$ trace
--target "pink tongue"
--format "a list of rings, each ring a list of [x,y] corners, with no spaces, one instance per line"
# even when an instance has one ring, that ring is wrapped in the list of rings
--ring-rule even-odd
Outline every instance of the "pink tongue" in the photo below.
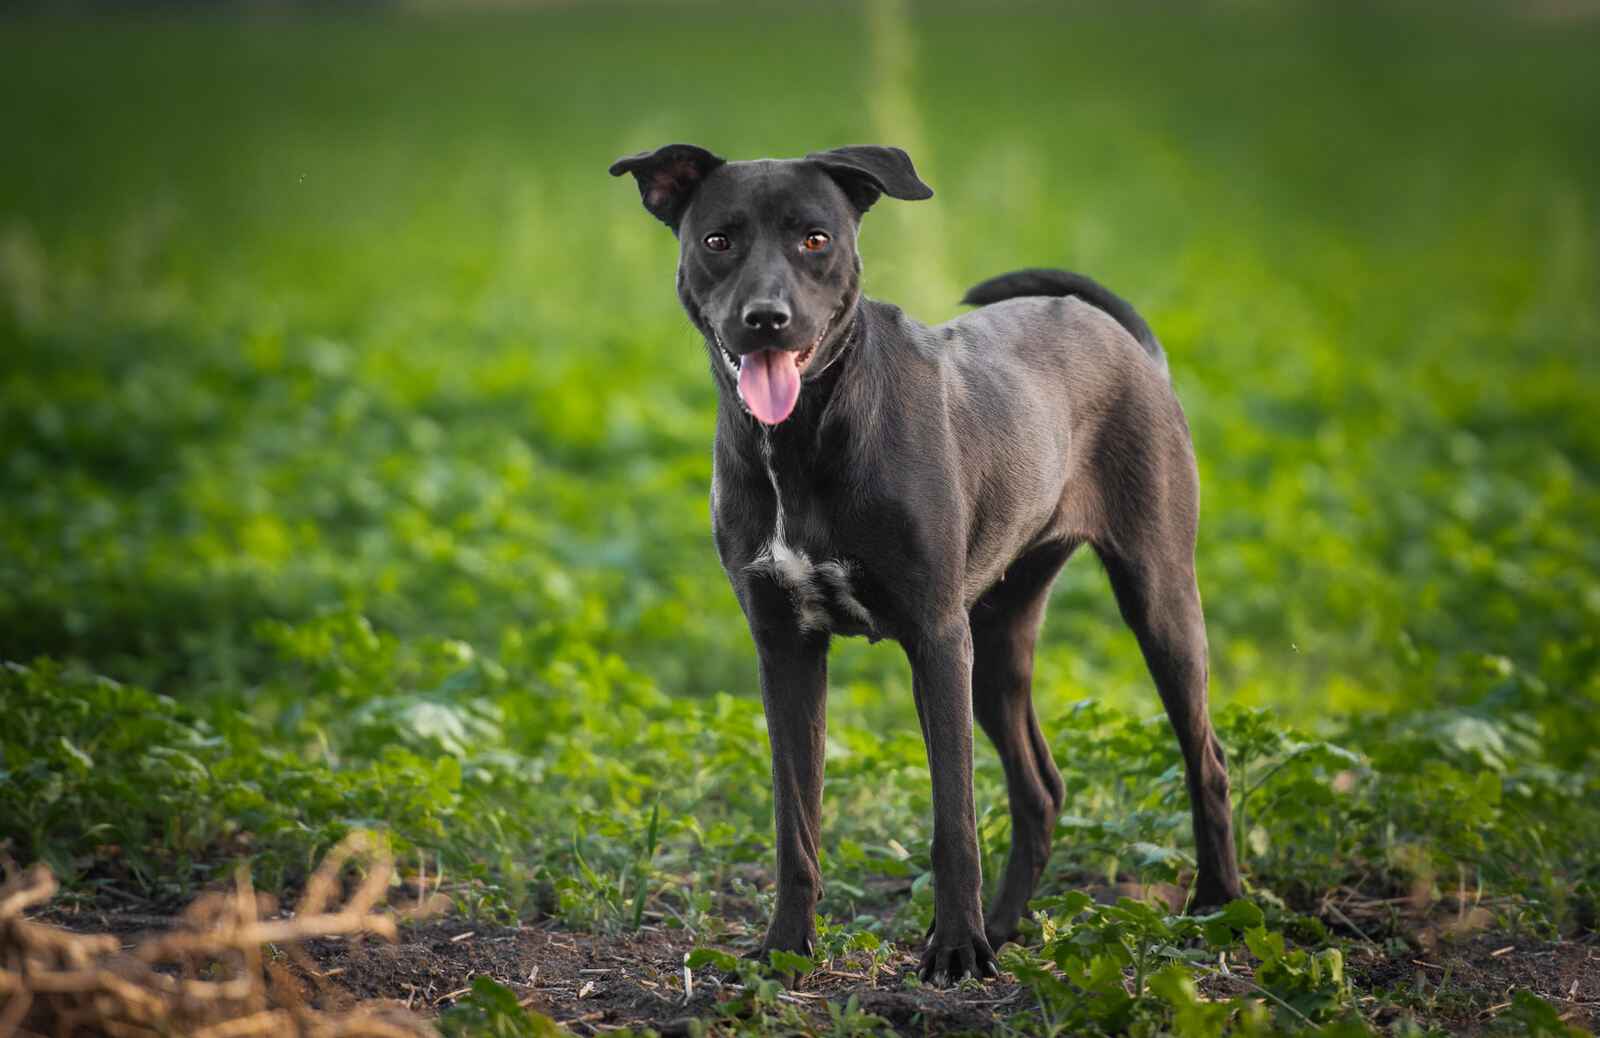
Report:
[[[755,417],[764,424],[777,425],[789,417],[796,403],[800,387],[800,379],[796,353],[769,349],[744,356],[740,365],[738,385],[741,398]]]

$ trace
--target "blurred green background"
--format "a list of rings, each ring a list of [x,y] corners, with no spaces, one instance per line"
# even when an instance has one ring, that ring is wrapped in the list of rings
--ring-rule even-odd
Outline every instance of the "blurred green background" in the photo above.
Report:
[[[0,654],[30,668],[11,673],[10,836],[80,876],[109,869],[92,848],[119,842],[143,882],[181,884],[221,854],[277,848],[287,863],[307,859],[343,826],[376,820],[550,906],[574,829],[620,841],[666,780],[678,839],[761,862],[769,845],[753,650],[710,545],[707,501],[713,397],[706,356],[673,294],[674,240],[605,169],[615,156],[679,140],[734,158],[788,156],[853,142],[905,146],[936,197],[875,208],[863,227],[867,290],[930,322],[950,317],[968,284],[1023,265],[1086,271],[1136,303],[1164,340],[1200,458],[1204,503],[1198,567],[1210,625],[1214,700],[1321,733],[1373,716],[1482,720],[1509,761],[1521,753],[1592,791],[1599,712],[1600,548],[1600,191],[1599,20],[1555,5],[905,5],[887,0],[859,7],[649,5],[515,10],[190,13],[0,20]],[[1159,706],[1096,563],[1086,554],[1061,579],[1040,653],[1038,695],[1048,730],[1087,698],[1148,718]],[[894,646],[837,646],[829,814],[844,829],[852,760],[924,786],[905,664]],[[850,826],[914,846],[927,795],[875,816],[865,787]],[[999,774],[985,746],[979,782],[993,803]]]

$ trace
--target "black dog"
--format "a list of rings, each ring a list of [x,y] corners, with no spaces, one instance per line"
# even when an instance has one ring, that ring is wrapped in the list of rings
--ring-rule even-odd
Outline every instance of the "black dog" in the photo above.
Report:
[[[847,147],[794,160],[728,162],[697,146],[673,145],[617,161],[609,171],[636,177],[645,207],[679,236],[678,295],[705,340],[720,393],[712,493],[715,545],[753,633],[771,744],[777,843],[777,904],[762,949],[810,951],[820,882],[817,852],[823,775],[827,650],[832,633],[896,639],[909,658],[932,781],[935,921],[920,969],[936,984],[997,973],[992,950],[1013,936],[1046,860],[1064,789],[1030,702],[1033,648],[1053,579],[1078,544],[1092,544],[1108,571],[1122,614],[1137,637],[1185,756],[1198,860],[1193,905],[1215,905],[1239,895],[1225,761],[1207,715],[1207,645],[1193,562],[1199,484],[1189,434],[1154,334],[1127,303],[1084,276],[1042,269],[1003,275],[973,288],[963,301],[983,308],[931,329],[860,293],[859,219],[882,196],[924,200],[932,194],[899,148]],[[972,783],[973,715],[999,750],[1008,784],[1014,842],[994,903],[984,916]]]

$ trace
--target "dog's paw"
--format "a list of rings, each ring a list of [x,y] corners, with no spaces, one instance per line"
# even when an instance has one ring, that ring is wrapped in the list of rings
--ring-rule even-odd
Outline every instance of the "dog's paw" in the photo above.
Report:
[[[773,970],[777,978],[787,987],[796,988],[809,971],[809,967],[802,968],[802,961],[809,962],[815,956],[815,941],[812,932],[800,932],[778,933],[770,931],[757,950],[748,953],[747,957]],[[773,953],[779,953],[775,958]]]
[[[764,962],[769,961],[770,953],[774,951],[785,952],[807,957],[813,956],[815,951],[814,933],[807,929],[783,929],[773,926],[768,931],[760,946],[754,951],[749,953],[749,957]]]
[[[993,951],[987,939],[981,932],[965,932],[959,935],[939,933],[936,928],[921,958],[919,976],[922,981],[937,987],[948,987],[968,976],[984,980],[999,977],[999,971]]]

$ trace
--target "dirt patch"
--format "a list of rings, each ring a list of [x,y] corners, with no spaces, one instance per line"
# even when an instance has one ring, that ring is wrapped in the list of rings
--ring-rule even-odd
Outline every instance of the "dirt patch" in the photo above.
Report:
[[[487,975],[516,992],[526,1005],[582,1033],[625,1025],[650,1026],[667,1033],[685,1031],[688,1018],[715,1016],[718,1005],[736,998],[736,982],[705,970],[693,972],[686,991],[683,962],[695,943],[685,932],[648,927],[629,935],[603,936],[567,931],[550,924],[510,928],[483,927],[460,921],[447,921],[408,928],[397,945],[338,940],[310,942],[307,947],[321,969],[357,997],[395,1000],[425,1011],[440,1011],[464,995],[474,977]],[[857,997],[861,1010],[882,1017],[899,1030],[920,1034],[989,1028],[997,1017],[1024,1007],[1028,997],[1016,983],[992,983],[972,992],[904,988],[904,978],[913,974],[917,962],[908,949],[899,949],[874,977],[863,971],[821,969],[779,997],[808,1015],[826,1019],[826,1003]]]
[[[737,981],[706,970],[692,971],[686,993],[683,959],[696,943],[685,931],[646,926],[636,933],[606,936],[569,931],[551,923],[506,927],[452,919],[402,926],[394,945],[367,937],[314,938],[301,944],[304,954],[284,964],[303,979],[306,998],[317,1005],[344,1006],[374,1001],[402,1006],[423,1015],[437,1015],[468,994],[473,978],[486,975],[513,991],[527,1007],[555,1019],[580,1034],[597,1033],[620,1026],[651,1027],[666,1034],[686,1033],[689,1019],[717,1016],[719,1007],[738,998]],[[993,982],[976,989],[938,990],[904,986],[917,964],[910,947],[898,947],[876,971],[822,968],[779,997],[808,1017],[825,1022],[829,1001],[843,1002],[855,995],[861,1011],[882,1017],[902,1033],[923,1035],[990,1029],[996,1021],[1031,1005],[1030,995],[1012,981]],[[69,929],[115,934],[129,941],[165,928],[168,920],[148,913],[103,906],[87,910],[42,912],[40,919]]]
[[[397,944],[335,940],[311,942],[307,949],[322,972],[359,998],[394,999],[423,1012],[440,1012],[465,995],[475,977],[487,976],[515,992],[528,1007],[562,1021],[617,1023],[659,1020],[684,1013],[681,973],[683,955],[693,946],[687,937],[648,930],[622,937],[602,938],[540,926],[495,927],[454,920],[408,927]]]
[[[1389,955],[1353,952],[1348,966],[1355,987],[1376,999],[1386,994],[1400,996],[1374,1014],[1374,1023],[1387,1026],[1409,1012],[1402,1003],[1429,1006],[1428,1020],[1457,1034],[1481,1033],[1509,1005],[1515,992],[1528,991],[1554,1005],[1565,1021],[1593,1032],[1600,1027],[1600,946],[1593,935],[1579,941],[1540,941],[1497,934],[1480,934],[1468,940],[1441,944],[1430,953]]]
[[[393,947],[368,940],[314,941],[307,948],[323,969],[357,997],[393,999],[427,1012],[441,1011],[463,994],[472,977],[487,974],[528,1000],[526,1004],[584,1034],[624,1025],[681,1033],[688,1018],[712,1016],[737,994],[731,984],[703,971],[694,972],[692,996],[686,1000],[682,958],[696,944],[684,931],[647,927],[633,935],[603,936],[567,931],[551,923],[515,928],[492,928],[453,920],[407,928]],[[1590,1030],[1600,1027],[1600,945],[1590,940],[1544,942],[1489,934],[1441,946],[1428,955],[1352,950],[1349,971],[1364,1008],[1381,1027],[1409,1014],[1458,1034],[1485,1031],[1519,989],[1530,991],[1550,1002],[1569,1022]],[[861,1010],[883,1017],[900,1033],[918,1035],[992,1029],[998,1021],[1033,1008],[1032,996],[1009,978],[971,990],[942,991],[905,985],[917,966],[912,947],[899,946],[875,977],[862,970],[819,970],[782,997],[808,1015],[826,1020],[826,1003],[857,997]]]
[[[304,957],[287,965],[302,975],[309,1000],[332,1007],[382,999],[431,1017],[465,996],[474,977],[489,976],[515,993],[524,1004],[581,1034],[597,1034],[620,1026],[651,1027],[668,1035],[686,1033],[688,1019],[713,1017],[739,994],[735,980],[696,970],[686,997],[682,960],[697,942],[684,931],[648,925],[633,934],[601,935],[569,931],[550,921],[511,928],[448,918],[401,927],[397,944],[388,944],[370,937],[316,938],[303,943]],[[1555,1006],[1568,1022],[1590,1030],[1600,1027],[1600,946],[1593,935],[1581,940],[1543,941],[1481,933],[1469,939],[1439,943],[1431,952],[1385,952],[1374,946],[1351,948],[1347,965],[1362,1010],[1375,1025],[1385,1028],[1409,1015],[1428,1026],[1466,1034],[1485,1032],[1518,990],[1530,990]],[[1033,1009],[1032,995],[1008,979],[974,988],[941,991],[905,985],[917,965],[911,946],[898,946],[873,976],[862,969],[820,969],[781,999],[821,1025],[827,1020],[827,1003],[857,998],[861,1010],[881,1017],[900,1033],[920,1035],[992,1030],[998,1022]],[[131,936],[165,921],[152,915],[104,909],[44,913],[55,924]]]

